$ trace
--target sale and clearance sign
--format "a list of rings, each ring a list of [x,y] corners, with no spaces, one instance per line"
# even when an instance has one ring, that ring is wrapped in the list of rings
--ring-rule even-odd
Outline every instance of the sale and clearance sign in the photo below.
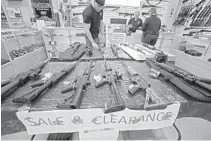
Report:
[[[121,130],[139,130],[158,129],[170,126],[172,126],[176,119],[179,111],[180,105],[179,101],[174,103],[175,104],[168,105],[166,109],[158,110],[147,111],[143,110],[134,110],[126,109],[123,111],[106,114],[103,113],[103,109],[98,108],[94,109],[89,109],[67,110],[43,111],[30,112],[26,111],[22,111],[15,113],[19,119],[25,126],[29,135],[37,134],[54,133],[66,133],[84,131],[84,133],[88,132],[99,131],[105,131],[110,129]]]

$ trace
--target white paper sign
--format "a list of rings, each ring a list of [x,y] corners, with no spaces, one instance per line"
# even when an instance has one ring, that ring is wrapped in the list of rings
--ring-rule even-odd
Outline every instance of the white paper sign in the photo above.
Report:
[[[174,103],[175,104],[168,105],[166,109],[160,110],[145,111],[143,110],[134,110],[126,109],[123,111],[108,114],[104,114],[103,109],[98,108],[94,109],[88,109],[66,110],[42,111],[31,111],[33,112],[23,111],[17,112],[16,114],[18,118],[25,126],[29,135],[35,134],[56,133],[65,133],[76,132],[81,131],[85,129],[94,130],[98,130],[108,128],[113,128],[117,130],[139,130],[156,129],[163,128],[168,126],[172,126],[176,119],[179,111],[180,105],[179,101]]]

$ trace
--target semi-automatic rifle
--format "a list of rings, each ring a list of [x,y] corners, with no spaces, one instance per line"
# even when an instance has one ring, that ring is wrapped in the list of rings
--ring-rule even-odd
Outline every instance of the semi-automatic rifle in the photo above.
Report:
[[[56,107],[60,109],[64,109],[68,110],[73,109],[79,109],[83,98],[83,95],[87,88],[87,84],[88,86],[90,84],[89,80],[91,72],[91,70],[93,66],[91,60],[91,62],[87,68],[85,70],[82,76],[77,77],[71,85],[66,87],[61,90],[61,93],[65,93],[69,91],[74,90],[74,94],[68,98],[64,100],[64,103],[60,104],[59,103]],[[54,140],[59,137],[59,140],[70,140],[72,138],[73,134],[74,133],[53,133],[48,135],[48,140]]]
[[[102,75],[103,79],[96,83],[95,87],[97,88],[105,84],[109,84],[110,91],[112,95],[112,99],[110,104],[109,102],[106,108],[105,106],[104,113],[109,113],[123,110],[125,109],[125,105],[123,100],[122,99],[119,91],[116,85],[116,81],[119,79],[121,79],[121,77],[118,73],[113,71],[111,66],[106,61],[105,57],[104,56],[104,61],[105,73],[106,74]],[[112,102],[114,102],[114,105],[112,105]]]
[[[187,95],[193,99],[205,102],[211,102],[211,96],[210,92],[201,87],[198,87],[192,84],[172,73],[162,68],[159,64],[155,59],[151,59],[147,58],[146,61],[146,62],[149,66],[154,68],[158,70],[164,78],[165,80],[170,82],[175,86],[178,88]],[[202,81],[204,81],[203,79]]]
[[[44,83],[43,84],[43,85],[38,88],[33,89],[32,91],[26,94],[24,94],[24,95],[13,99],[12,102],[17,103],[21,103],[26,104],[24,103],[30,104],[36,100],[41,94],[45,94],[43,92],[45,91],[46,94],[47,91],[46,90],[48,90],[52,88],[54,86],[61,80],[75,69],[75,68],[80,61],[80,59],[77,63],[73,64],[72,64],[68,66],[62,70],[61,71],[60,73],[55,73],[51,76],[52,77],[45,82],[46,83],[42,82],[37,82],[36,84]]]
[[[90,79],[91,70],[94,66],[92,65],[93,61],[91,61],[91,63],[89,65],[85,70],[82,76],[80,76],[76,77],[76,78],[73,83],[73,84],[70,85],[66,87],[61,90],[62,93],[65,93],[69,91],[74,90],[74,95],[69,98],[64,100],[64,103],[57,105],[57,108],[62,109],[79,109],[81,104],[81,102],[83,98],[84,90],[85,92],[87,88],[88,87],[86,86],[90,84],[89,77]]]
[[[68,49],[64,52],[59,55],[59,60],[62,61],[74,61],[80,59],[85,53],[86,49],[86,45],[82,43],[77,42],[73,44],[72,49],[73,50],[70,54],[69,51],[69,49]]]
[[[183,71],[180,69],[173,67],[170,66],[163,63],[157,63],[158,66],[162,68],[171,73],[172,73],[177,76],[181,78],[187,82],[194,85],[197,85],[202,88],[210,92],[211,92],[211,79],[205,78],[201,78],[196,76],[189,73],[187,73]]]
[[[135,71],[135,70],[128,66],[122,61],[122,64],[126,71],[130,80],[130,85],[128,89],[128,91],[130,95],[135,95],[136,93],[140,91],[144,91],[145,93],[145,102],[143,106],[143,109],[146,110],[165,109],[167,106],[167,104],[161,102],[160,98],[158,96],[151,87],[152,86]],[[152,104],[149,104],[150,103]]]
[[[142,85],[144,84],[142,83],[141,83],[139,75],[135,70],[128,66],[122,61],[121,60],[122,65],[126,71],[128,76],[130,80],[130,85],[128,89],[128,93],[131,95],[135,95],[138,91],[143,90],[147,87]]]
[[[49,60],[49,59],[44,62],[36,66],[35,68],[31,69],[28,71],[18,74],[17,77],[16,77],[11,81],[12,82],[8,84],[1,89],[1,100],[5,100],[4,99],[12,94],[16,88],[20,87],[27,83],[29,80],[38,78],[40,73],[42,72],[42,70],[45,66]]]

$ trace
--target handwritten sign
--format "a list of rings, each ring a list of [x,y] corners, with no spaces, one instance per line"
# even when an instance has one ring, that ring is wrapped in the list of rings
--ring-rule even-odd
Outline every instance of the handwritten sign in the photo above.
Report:
[[[180,105],[179,101],[174,103],[175,104],[168,105],[166,109],[160,110],[145,111],[143,110],[134,110],[126,109],[123,111],[113,113],[105,114],[103,113],[103,109],[98,108],[94,109],[88,109],[66,110],[42,111],[33,111],[35,112],[21,111],[17,112],[16,114],[18,118],[25,126],[29,135],[35,134],[54,133],[64,133],[77,132],[85,129],[94,130],[98,130],[108,128],[113,128],[117,130],[138,130],[157,129],[162,128],[173,125],[177,117],[179,111]]]

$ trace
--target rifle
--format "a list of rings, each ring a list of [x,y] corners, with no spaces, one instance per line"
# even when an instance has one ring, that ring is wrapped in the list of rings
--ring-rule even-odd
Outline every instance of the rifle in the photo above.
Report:
[[[135,70],[128,66],[122,61],[121,60],[122,65],[126,71],[128,76],[130,80],[130,85],[128,89],[128,93],[131,95],[135,95],[138,91],[146,89],[146,86],[145,88],[141,82],[140,83],[139,75]]]
[[[73,51],[69,54],[69,50],[67,50],[59,55],[59,60],[62,61],[73,61],[77,60],[84,55],[86,49],[86,45],[85,44],[81,44],[77,42],[78,43],[74,43],[73,47]]]
[[[205,1],[206,0],[202,0],[195,5],[196,9],[197,10],[194,10],[189,16],[190,18],[191,16],[194,21],[199,11],[201,11],[202,8]],[[200,5],[200,9],[199,7]]]
[[[44,84],[38,88],[37,89],[33,89],[31,92],[27,93],[22,96],[15,98],[11,101],[14,103],[25,103],[30,104],[36,100],[44,91],[47,92],[46,90],[49,90],[50,89],[66,76],[74,70],[76,66],[80,61],[80,59],[77,63],[73,64],[72,64],[68,66],[62,70],[61,71],[60,73],[54,73],[52,77],[48,80],[47,80],[45,84]]]
[[[189,84],[189,83],[173,74],[159,66],[155,59],[151,59],[147,58],[146,61],[146,62],[149,66],[154,68],[160,71],[161,75],[164,76],[165,80],[169,81],[178,88],[190,97],[198,100],[204,102],[211,102],[211,94],[205,90],[199,87],[193,86],[195,85]]]
[[[200,78],[189,73],[182,72],[181,70],[175,68],[168,65],[162,63],[158,63],[157,65],[162,68],[171,73],[172,73],[177,76],[181,78],[187,82],[191,84],[195,84],[211,92],[211,79],[204,78]]]
[[[200,25],[204,26],[205,23],[203,22],[206,21],[206,20],[211,12],[211,6],[208,6],[206,11],[201,18],[199,22],[199,26]]]
[[[194,21],[192,25],[195,26],[199,26],[200,25],[202,21],[205,16],[205,14],[206,16],[208,12],[209,14],[210,8],[209,10],[209,6],[206,6],[200,13],[195,21]]]
[[[75,42],[72,47],[73,48],[73,52],[70,54],[72,55],[76,53],[79,48],[81,44],[79,42]]]
[[[145,80],[134,70],[130,67],[128,67],[122,60],[122,64],[125,69],[126,70],[130,80],[131,85],[129,86],[128,90],[129,94],[133,95],[139,91],[143,90],[145,93],[145,102],[143,106],[144,111],[145,110],[149,110],[164,109],[168,106],[167,105],[163,103],[159,103],[160,99],[155,93],[153,89],[152,89],[150,84],[148,84],[146,80]],[[146,84],[141,83],[139,78],[141,78],[145,83]],[[154,103],[150,105],[149,104],[149,103]],[[131,86],[132,84],[132,88]],[[136,86],[133,86],[134,85]]]
[[[83,94],[87,87],[87,85],[90,85],[89,78],[90,78],[91,70],[94,66],[92,65],[93,61],[91,61],[91,62],[87,68],[85,70],[82,76],[76,77],[76,78],[73,83],[72,85],[66,87],[61,90],[61,93],[65,93],[69,91],[74,90],[75,92],[74,96],[73,94],[73,100],[72,98],[71,100],[72,96],[70,98],[66,99],[65,99],[63,104],[59,104],[58,103],[57,108],[62,109],[79,109],[81,104],[81,102],[83,98]]]
[[[22,86],[28,82],[29,80],[38,78],[40,73],[43,72],[40,70],[42,70],[50,59],[49,59],[44,62],[36,66],[35,68],[31,69],[28,71],[21,73],[14,78],[11,83],[8,84],[1,89],[1,100],[3,100],[7,97],[11,95],[15,89],[21,86]]]
[[[125,105],[121,97],[120,93],[117,88],[116,83],[117,80],[122,78],[121,77],[117,72],[114,73],[111,66],[110,65],[109,63],[108,65],[104,56],[104,63],[105,71],[105,75],[101,75],[103,76],[103,79],[100,81],[96,83],[95,87],[97,88],[103,85],[108,83],[109,85],[110,91],[113,97],[113,98],[110,102],[114,101],[114,106],[111,106],[111,103],[108,104],[108,107],[105,107],[104,112],[105,113],[109,113],[123,110],[125,109]]]
[[[206,22],[205,26],[211,26],[211,14],[209,18],[210,19]]]

